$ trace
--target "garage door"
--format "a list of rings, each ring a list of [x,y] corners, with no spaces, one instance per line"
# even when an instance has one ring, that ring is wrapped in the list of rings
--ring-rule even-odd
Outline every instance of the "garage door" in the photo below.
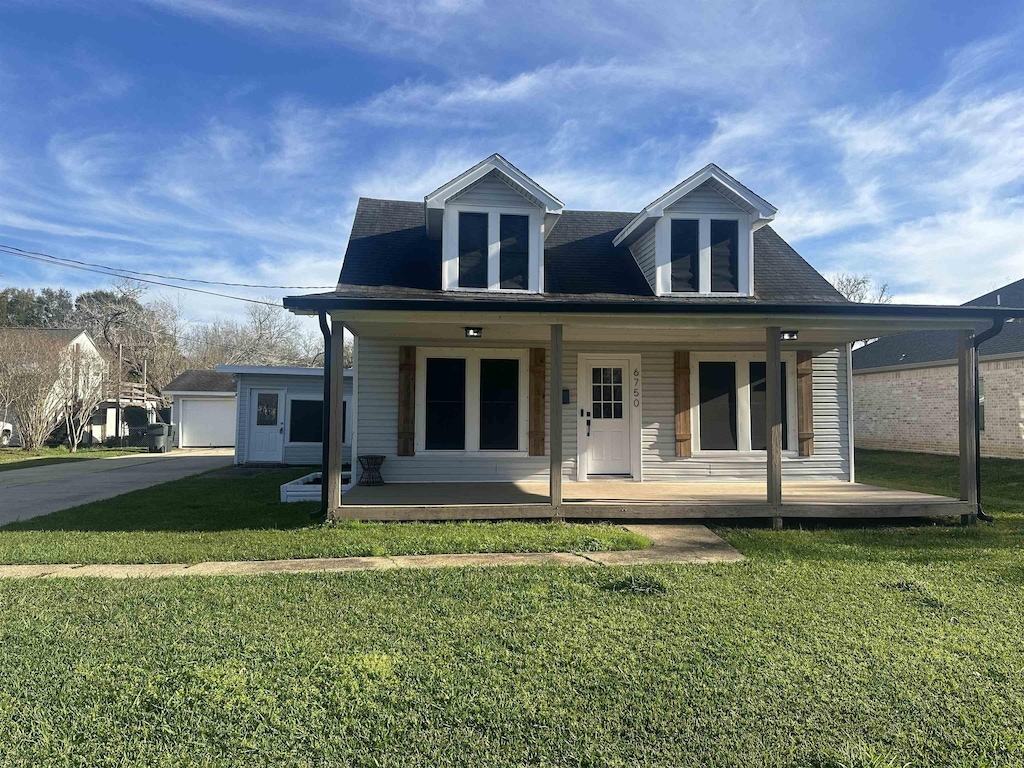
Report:
[[[235,398],[205,399],[188,398],[182,399],[179,419],[180,447],[233,447],[235,443],[236,428],[235,409]]]

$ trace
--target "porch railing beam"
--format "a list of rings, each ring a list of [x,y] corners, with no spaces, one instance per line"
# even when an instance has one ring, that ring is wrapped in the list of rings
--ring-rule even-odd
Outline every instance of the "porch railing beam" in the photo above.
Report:
[[[551,336],[550,375],[550,440],[550,448],[549,493],[551,506],[557,511],[562,503],[562,417],[563,409],[562,404],[563,340],[563,325],[553,323],[550,327]]]
[[[781,328],[777,326],[766,327],[766,438],[766,454],[767,502],[773,509],[781,511],[782,499],[782,398],[781,375]],[[781,528],[782,516],[773,516],[773,528]]]

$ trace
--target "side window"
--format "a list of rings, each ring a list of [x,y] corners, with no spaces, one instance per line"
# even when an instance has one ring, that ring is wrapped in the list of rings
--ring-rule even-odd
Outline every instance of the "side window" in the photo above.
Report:
[[[699,245],[698,238],[699,224],[698,220],[682,219],[676,219],[671,221],[671,291],[676,292],[697,292],[699,288]]]
[[[459,212],[458,248],[458,286],[465,288],[479,288],[486,289],[488,285],[488,215],[484,213]]]

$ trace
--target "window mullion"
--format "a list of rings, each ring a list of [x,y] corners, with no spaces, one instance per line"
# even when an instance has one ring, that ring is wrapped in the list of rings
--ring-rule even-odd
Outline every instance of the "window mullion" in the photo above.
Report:
[[[699,293],[711,293],[711,250],[710,217],[701,216],[699,220],[698,236],[699,258]]]
[[[467,356],[466,374],[467,378],[466,407],[466,450],[475,452],[480,450],[480,411],[481,407],[480,388],[480,366],[481,356],[477,353],[473,353]]]
[[[750,357],[739,356],[736,361],[737,413],[737,451],[751,451],[750,396]]]
[[[490,290],[500,290],[500,211],[490,210],[488,214],[488,285]]]

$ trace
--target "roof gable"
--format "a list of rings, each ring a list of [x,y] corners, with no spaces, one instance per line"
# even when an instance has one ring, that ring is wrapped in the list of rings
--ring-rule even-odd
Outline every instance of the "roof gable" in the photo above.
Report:
[[[706,187],[715,191],[734,205],[755,217],[755,229],[771,221],[777,212],[776,208],[716,165],[712,162],[649,204],[627,224],[615,238],[615,245],[629,244],[653,224],[653,220],[661,218],[668,208],[699,188]]]

